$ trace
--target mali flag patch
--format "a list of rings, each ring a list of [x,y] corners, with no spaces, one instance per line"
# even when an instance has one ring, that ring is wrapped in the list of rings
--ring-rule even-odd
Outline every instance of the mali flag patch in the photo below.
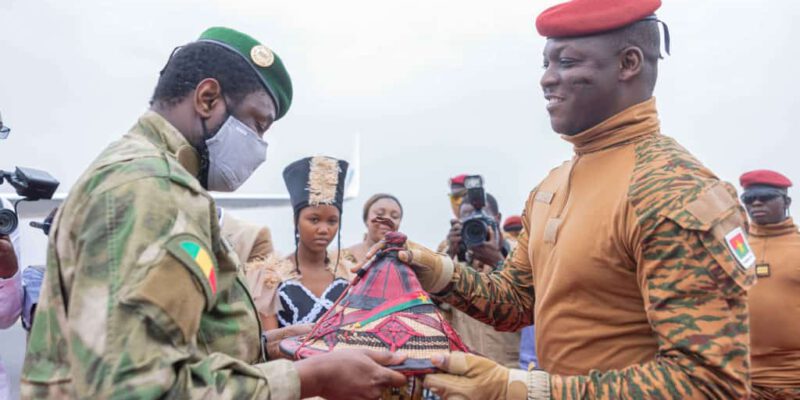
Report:
[[[208,280],[212,291],[215,295],[217,290],[216,277],[214,268],[214,264],[210,255],[207,250],[198,243],[190,240],[180,241],[181,248],[189,254],[201,269],[204,275]]]
[[[217,289],[216,262],[213,254],[200,239],[193,235],[187,234],[181,234],[172,237],[167,242],[166,249],[192,272],[198,279],[202,285],[210,305],[216,295]]]
[[[756,258],[751,248],[741,227],[737,227],[725,235],[725,241],[733,256],[744,269],[749,269],[754,265]]]

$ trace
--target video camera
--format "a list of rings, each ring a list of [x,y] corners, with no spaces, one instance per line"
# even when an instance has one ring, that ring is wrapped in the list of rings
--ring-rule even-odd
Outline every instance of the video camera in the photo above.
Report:
[[[498,233],[496,220],[484,211],[486,204],[486,194],[483,187],[483,178],[479,175],[470,175],[465,178],[464,183],[466,190],[464,201],[470,204],[474,210],[471,214],[462,219],[462,227],[461,236],[463,244],[467,249],[484,243],[489,238],[489,228]]]
[[[23,198],[15,203],[15,210],[8,209],[0,207],[0,235],[8,235],[14,231],[18,225],[19,221],[16,211],[16,205],[21,201],[34,201],[44,199],[51,199],[60,183],[47,172],[31,168],[16,167],[14,172],[9,172],[0,170],[0,184],[7,182],[15,189],[17,194]],[[3,125],[2,118],[0,115],[0,139],[6,139],[10,132],[10,128]]]
[[[17,195],[24,197],[19,201],[34,201],[44,199],[51,199],[60,183],[47,172],[31,168],[16,167],[13,173],[0,170],[0,184],[7,182],[15,188]],[[19,221],[16,211],[4,208],[0,210],[0,234],[7,235],[14,231],[18,225]]]

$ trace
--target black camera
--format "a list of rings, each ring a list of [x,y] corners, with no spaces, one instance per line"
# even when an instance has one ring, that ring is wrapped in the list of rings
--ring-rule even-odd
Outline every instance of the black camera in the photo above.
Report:
[[[17,194],[24,198],[16,202],[23,201],[34,201],[44,199],[51,199],[60,183],[47,172],[35,169],[29,168],[16,167],[14,172],[0,171],[0,184],[7,182],[15,188]],[[7,235],[14,231],[18,225],[19,221],[16,211],[4,208],[0,210],[0,234]]]
[[[489,229],[497,230],[497,222],[484,211],[486,204],[486,195],[483,186],[483,178],[479,175],[472,175],[466,177],[464,181],[464,185],[466,189],[466,193],[464,197],[464,202],[469,203],[474,209],[471,214],[461,219],[462,227],[461,236],[463,244],[467,249],[484,243],[489,237]]]

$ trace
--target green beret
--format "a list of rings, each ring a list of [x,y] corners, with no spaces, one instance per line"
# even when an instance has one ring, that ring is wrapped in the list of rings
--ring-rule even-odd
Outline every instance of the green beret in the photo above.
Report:
[[[292,98],[292,86],[290,77],[278,55],[247,34],[226,27],[211,27],[201,34],[198,41],[216,43],[235,52],[243,57],[258,75],[266,90],[272,98],[276,106],[277,119],[283,117],[290,107]]]

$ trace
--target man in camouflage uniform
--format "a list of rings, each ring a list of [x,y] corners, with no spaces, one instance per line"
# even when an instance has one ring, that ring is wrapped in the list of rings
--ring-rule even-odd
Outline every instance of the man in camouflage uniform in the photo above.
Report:
[[[376,398],[384,386],[405,384],[403,376],[380,365],[401,361],[388,353],[335,353],[314,360],[265,362],[259,321],[233,249],[221,236],[215,204],[207,190],[235,190],[265,158],[264,132],[288,110],[291,99],[291,81],[278,56],[247,35],[225,28],[210,28],[198,40],[179,49],[164,68],[152,99],[152,106],[123,138],[109,145],[78,180],[58,213],[51,236],[45,282],[25,361],[21,386],[24,398],[136,398],[291,399],[319,395],[329,398]],[[349,385],[326,385],[335,379],[345,379]]]
[[[460,353],[434,359],[434,363],[449,374],[428,375],[424,384],[445,398],[482,399],[746,399],[749,394],[749,328],[746,291],[754,282],[754,256],[745,239],[745,216],[731,185],[723,182],[671,138],[662,135],[653,93],[660,47],[658,23],[653,14],[660,5],[660,0],[576,0],[547,9],[537,20],[537,28],[548,40],[544,50],[544,74],[541,80],[553,129],[574,146],[575,157],[554,170],[531,192],[524,209],[523,227],[518,244],[501,271],[486,275],[425,249],[412,246],[399,257],[412,263],[424,287],[456,307],[502,330],[516,330],[535,321],[537,354],[543,370],[510,370],[482,357]]]

